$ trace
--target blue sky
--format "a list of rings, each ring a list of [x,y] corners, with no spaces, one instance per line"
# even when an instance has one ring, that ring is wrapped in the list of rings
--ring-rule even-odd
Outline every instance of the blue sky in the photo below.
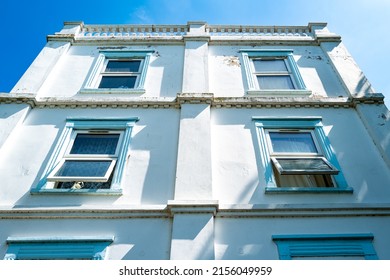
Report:
[[[70,0],[62,1],[34,0],[2,0],[0,4],[0,21],[2,28],[0,50],[3,56],[0,71],[0,92],[9,92],[46,43],[46,35],[54,33],[61,30],[64,21],[82,21],[87,24],[185,24],[189,21],[200,20],[212,24],[271,25],[305,25],[309,22],[327,22],[330,31],[341,35],[344,43],[377,92],[383,93],[386,97],[386,104],[390,108],[390,56],[388,52],[390,45],[390,0],[356,0],[352,1],[336,0],[315,1],[311,0],[131,0],[112,0],[108,1],[96,0]]]

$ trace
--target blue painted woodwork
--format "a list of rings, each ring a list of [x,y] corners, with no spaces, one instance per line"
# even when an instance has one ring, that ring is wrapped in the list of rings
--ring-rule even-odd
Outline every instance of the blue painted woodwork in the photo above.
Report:
[[[73,117],[69,117],[66,121],[65,127],[62,132],[45,169],[44,174],[37,187],[31,190],[31,193],[43,193],[80,194],[121,194],[121,182],[123,175],[124,167],[127,155],[129,151],[130,145],[132,128],[139,119],[137,117],[127,118],[93,118]],[[124,136],[120,147],[115,169],[112,180],[111,189],[54,189],[52,184],[47,181],[48,176],[61,160],[68,144],[73,130],[120,130],[124,131]]]
[[[58,259],[62,260],[71,259],[78,260],[82,259],[97,260],[103,260],[105,256],[106,248],[115,240],[111,237],[102,237],[92,238],[78,237],[64,238],[59,237],[55,238],[8,238],[7,241],[8,248],[4,259],[9,260],[53,260]]]
[[[266,187],[265,192],[270,193],[309,192],[320,193],[339,193],[341,192],[352,193],[353,189],[348,186],[328,138],[323,130],[322,117],[317,116],[299,117],[259,117],[254,116],[253,119],[257,128],[258,144],[260,149],[261,161],[265,171],[264,174],[266,182]],[[336,187],[330,188],[290,188],[286,187],[282,188],[277,188],[273,172],[269,149],[267,143],[265,129],[313,129],[318,142],[326,159],[336,168],[340,171],[337,175],[332,175],[336,183]]]
[[[330,257],[349,258],[360,257],[366,259],[378,259],[378,257],[373,246],[372,242],[375,237],[371,234],[319,234],[317,235],[273,235],[272,238],[278,247],[279,257],[282,260],[290,260],[294,258],[303,258],[307,257],[314,258]]]

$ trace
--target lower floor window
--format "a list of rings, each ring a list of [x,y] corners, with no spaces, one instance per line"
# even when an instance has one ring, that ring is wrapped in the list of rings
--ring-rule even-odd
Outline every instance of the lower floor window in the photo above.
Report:
[[[105,259],[106,251],[107,247],[114,241],[112,237],[93,238],[79,237],[73,237],[69,238],[65,237],[47,238],[11,238],[13,237],[7,239],[8,248],[4,259],[9,260],[101,260]]]
[[[283,260],[300,259],[378,259],[377,255],[372,243],[374,238],[372,234],[325,234],[323,235],[319,234],[317,235],[275,235],[272,237],[277,246],[279,254],[279,259]]]

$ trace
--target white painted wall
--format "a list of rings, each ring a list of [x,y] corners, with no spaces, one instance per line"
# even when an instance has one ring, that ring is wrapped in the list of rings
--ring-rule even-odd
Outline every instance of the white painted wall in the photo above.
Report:
[[[183,72],[183,85],[182,92],[193,93],[207,93],[209,90],[209,79],[208,56],[209,49],[208,45],[208,41],[186,41],[184,57],[185,61]]]
[[[218,109],[212,110],[212,119],[211,130],[212,142],[213,198],[218,200],[222,203],[282,203],[287,201],[291,203],[315,203],[319,202],[326,203],[330,201],[334,203],[375,203],[390,202],[390,172],[379,151],[371,139],[367,131],[361,122],[356,112],[352,109],[300,109],[294,108],[292,109]],[[252,121],[252,116],[322,116],[325,131],[339,162],[349,187],[354,189],[354,194],[311,194],[305,195],[277,194],[264,194],[265,183],[264,174],[261,161],[257,134],[254,121]]]
[[[48,42],[24,74],[11,91],[11,93],[27,93],[36,94],[40,88],[46,81],[51,72],[56,66],[58,62],[65,53],[69,50],[70,46],[70,42],[63,42]]]
[[[30,106],[27,104],[2,104],[0,112],[0,154],[6,150],[5,144],[7,141],[10,142],[9,145],[12,145],[11,135],[16,131],[15,127],[16,128],[20,126],[23,122],[25,118],[28,114],[30,110]]]
[[[99,54],[99,50],[115,50],[115,47],[77,46],[73,46],[57,64],[46,80],[39,92],[39,97],[71,97],[78,94],[90,72]],[[181,91],[182,85],[184,46],[175,45],[163,46],[131,46],[120,48],[123,50],[139,50],[143,49],[156,51],[151,57],[145,83],[145,87],[146,93],[141,96],[145,97],[174,97]],[[139,94],[103,94],[99,97],[108,98],[130,96],[140,96]],[[80,94],[80,96],[92,96],[88,94]]]
[[[171,219],[157,219],[153,218],[145,219],[138,219],[37,219],[13,219],[0,221],[0,260],[4,257],[7,247],[5,240],[9,237],[41,237],[45,238],[60,237],[73,237],[78,236],[90,238],[90,237],[113,236],[115,240],[109,247],[106,253],[106,258],[110,260],[118,260],[122,259],[131,260],[143,259],[148,260],[164,260],[169,259],[170,247]]]
[[[312,91],[314,96],[331,97],[348,96],[338,76],[333,69],[327,54],[318,46],[260,46],[242,46],[228,45],[224,46],[218,45],[210,45],[209,50],[209,54],[210,92],[213,92],[217,97],[228,96],[237,97],[245,95],[246,85],[244,70],[241,66],[242,60],[239,50],[246,49],[294,49],[293,55],[303,79],[307,89]]]
[[[81,206],[87,204],[166,204],[168,199],[172,199],[174,191],[177,150],[177,146],[179,118],[179,110],[171,109],[73,109],[34,109],[19,130],[18,135],[13,138],[13,145],[9,145],[7,150],[3,152],[0,161],[0,172],[2,179],[1,195],[0,205],[16,205],[21,206],[44,205],[66,205]],[[35,187],[42,176],[44,169],[65,124],[66,117],[95,117],[98,116],[123,117],[140,117],[133,130],[129,157],[126,163],[123,181],[123,197],[76,196],[64,196],[30,195],[30,189]]]
[[[374,236],[373,245],[377,253],[379,259],[390,259],[390,254],[388,249],[390,245],[388,235],[389,227],[384,225],[390,224],[390,217],[324,217],[306,218],[270,217],[268,218],[217,218],[215,221],[215,256],[217,260],[225,260],[229,259],[234,260],[257,259],[263,260],[279,258],[276,244],[272,241],[272,235],[285,234],[343,234],[372,233]]]
[[[210,132],[210,106],[207,104],[183,104],[181,110],[180,131],[178,145],[178,154],[176,172],[175,199],[180,200],[192,200],[211,199],[212,191],[212,169],[211,162],[213,150],[212,150]]]

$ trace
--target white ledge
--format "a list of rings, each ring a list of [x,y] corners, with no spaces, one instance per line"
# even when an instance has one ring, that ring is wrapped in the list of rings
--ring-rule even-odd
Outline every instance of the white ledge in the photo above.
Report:
[[[175,97],[151,97],[137,96],[129,94],[119,95],[102,94],[94,95],[79,95],[68,97],[39,97],[29,94],[0,94],[0,103],[11,104],[28,104],[32,107],[47,108],[63,107],[78,108],[83,108],[87,107],[96,108],[105,108],[109,107],[116,108],[138,107],[143,108],[179,108],[182,103],[206,103],[218,108],[223,107],[249,108],[256,107],[273,107],[277,108],[292,107],[327,107],[344,108],[354,107],[358,104],[384,104],[384,96],[379,93],[372,94],[361,97],[330,97],[308,96],[271,96],[249,95],[238,97],[216,97],[211,93],[180,93]]]

